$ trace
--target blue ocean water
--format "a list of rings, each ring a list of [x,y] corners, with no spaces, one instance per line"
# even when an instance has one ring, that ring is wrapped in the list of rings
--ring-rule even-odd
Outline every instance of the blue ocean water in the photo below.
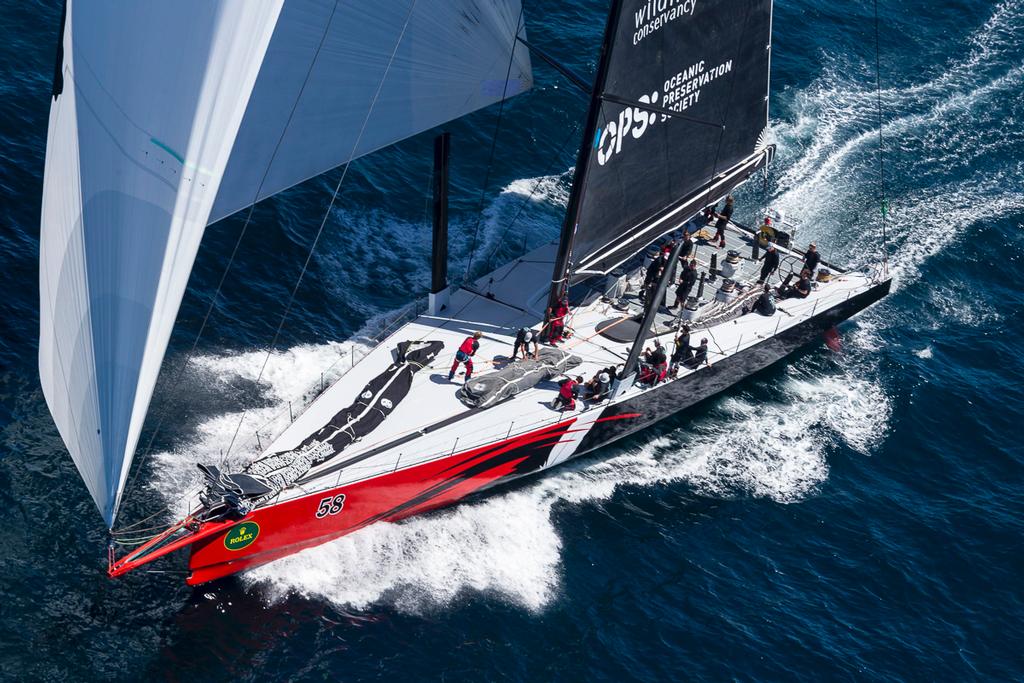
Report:
[[[478,501],[395,525],[382,525],[232,579],[193,590],[183,586],[180,562],[111,582],[105,575],[105,531],[47,413],[37,381],[37,269],[40,193],[59,2],[24,1],[0,6],[0,539],[0,678],[15,680],[163,679],[172,680],[545,680],[700,679],[713,680],[1007,680],[1024,678],[1024,452],[1018,439],[1024,413],[1024,300],[1017,281],[1024,255],[1024,3],[1019,0],[880,0],[882,78],[894,294],[842,329],[843,353],[814,348],[659,426],[555,472],[512,486]],[[175,501],[188,485],[193,465],[226,449],[242,408],[259,417],[274,415],[385,316],[425,291],[429,277],[427,205],[431,134],[426,134],[354,163],[263,384],[253,382],[339,172],[335,171],[258,206],[197,352],[179,384],[168,381],[188,350],[243,223],[237,216],[210,227],[205,237],[152,406],[166,419],[122,514],[127,522]],[[738,193],[741,217],[752,218],[765,206],[784,208],[831,259],[853,263],[880,253],[872,6],[861,0],[779,0],[775,8],[771,118],[780,154],[766,187],[756,183]],[[537,88],[505,106],[490,182],[482,187],[497,107],[453,124],[452,274],[480,273],[556,236],[585,102],[551,70],[536,64]],[[579,71],[593,72],[605,3],[526,0],[530,38]]]

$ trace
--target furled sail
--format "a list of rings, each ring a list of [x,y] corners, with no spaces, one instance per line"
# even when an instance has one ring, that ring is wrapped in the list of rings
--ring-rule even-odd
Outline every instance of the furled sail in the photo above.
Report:
[[[528,54],[514,40],[522,19],[519,0],[397,0],[381,4],[327,0],[138,0],[128,3],[68,0],[49,124],[41,222],[40,287],[40,380],[55,423],[104,519],[112,525],[175,318],[206,224],[294,184],[366,153],[528,89],[532,84]]]
[[[772,1],[764,0],[623,0],[612,5],[619,13],[611,18],[605,80],[598,84],[600,110],[587,165],[577,183],[582,183],[571,256],[572,272],[576,279],[589,274],[608,272],[647,243],[677,227],[707,203],[720,198],[765,163],[772,150],[763,141],[767,129],[770,44]],[[679,116],[668,116],[666,111],[679,112]],[[651,105],[650,110],[633,104]]]

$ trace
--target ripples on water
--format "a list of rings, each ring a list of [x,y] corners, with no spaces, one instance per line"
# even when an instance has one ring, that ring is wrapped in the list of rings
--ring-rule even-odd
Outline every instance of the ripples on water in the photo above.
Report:
[[[1015,435],[1023,412],[1022,300],[1013,282],[1024,255],[1024,51],[1024,2],[885,3],[883,86],[895,293],[845,329],[842,355],[815,349],[685,414],[581,461],[475,502],[398,524],[382,524],[193,593],[173,574],[140,575],[111,584],[103,578],[101,526],[46,414],[34,377],[35,291],[36,229],[54,8],[12,7],[0,11],[8,46],[0,75],[5,117],[0,175],[5,252],[2,367],[4,525],[0,525],[5,671],[75,678],[177,670],[189,677],[447,677],[574,678],[1014,678],[1022,674],[1014,636],[1021,620],[1022,455]],[[184,374],[189,406],[181,406],[181,389],[160,384],[154,406],[167,402],[169,424],[125,513],[136,518],[157,503],[175,506],[195,480],[193,463],[218,458],[231,439],[243,407],[254,425],[277,414],[330,364],[359,344],[358,333],[427,285],[425,189],[431,140],[427,135],[357,163],[301,298],[284,349],[273,357],[259,389],[253,386],[266,344],[334,178],[317,180],[260,206],[201,349]],[[750,219],[759,203],[782,208],[804,225],[799,241],[816,239],[827,257],[852,263],[878,254],[875,94],[866,5],[779,2],[776,8],[772,116],[780,154],[768,188],[746,187],[738,196]],[[566,197],[572,149],[550,161],[583,104],[539,65],[537,91],[510,105],[491,187],[486,192],[474,273],[555,237]],[[491,134],[493,111],[455,125],[452,274],[467,268],[484,164],[472,148]],[[582,72],[590,69],[601,9],[537,2],[530,39],[547,44]],[[209,229],[164,371],[181,362],[241,225],[235,218]],[[255,448],[244,435],[231,451],[243,458]],[[26,37],[24,27],[35,26],[45,40]]]

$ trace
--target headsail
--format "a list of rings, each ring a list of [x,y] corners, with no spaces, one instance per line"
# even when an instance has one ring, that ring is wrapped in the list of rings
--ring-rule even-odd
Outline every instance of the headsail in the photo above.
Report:
[[[532,84],[528,55],[513,42],[521,12],[518,0],[481,4],[474,0],[408,0],[384,3],[339,3],[328,0],[144,0],[117,4],[68,0],[62,41],[61,88],[55,87],[49,125],[41,223],[40,286],[40,376],[44,394],[62,437],[105,520],[112,525],[172,327],[206,224],[329,168],[527,89]],[[368,118],[371,100],[388,64],[390,69],[374,105],[371,123],[357,148],[352,127]]]
[[[520,0],[416,0],[338,3],[289,0],[285,5],[255,87],[210,220],[215,220],[343,163],[531,88],[532,76],[528,49],[516,43],[517,23],[522,30],[523,18]],[[372,125],[363,126],[368,106],[383,78],[383,84],[374,104]]]
[[[717,200],[766,162],[771,150],[766,145],[772,0],[623,0],[612,5],[620,11],[610,24],[612,38],[604,82],[598,85],[600,111],[591,143],[590,158],[576,182],[582,186],[571,251],[572,273],[577,277],[609,271],[650,241],[675,228],[709,201]],[[669,110],[680,115],[667,116]]]

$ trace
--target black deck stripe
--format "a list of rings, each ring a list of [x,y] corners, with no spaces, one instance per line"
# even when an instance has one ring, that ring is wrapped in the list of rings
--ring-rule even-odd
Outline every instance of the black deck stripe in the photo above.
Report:
[[[314,474],[307,475],[297,480],[296,484],[304,484],[327,474],[333,473],[393,448],[404,444],[444,427],[454,424],[469,417],[480,409],[472,408],[409,434],[386,443],[363,453],[344,460]]]

